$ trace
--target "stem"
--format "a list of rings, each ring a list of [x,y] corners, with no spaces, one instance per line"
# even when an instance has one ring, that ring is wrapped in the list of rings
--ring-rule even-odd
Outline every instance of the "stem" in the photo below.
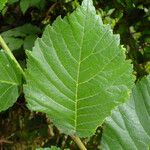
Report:
[[[3,49],[15,63],[19,69],[22,74],[24,78],[25,79],[26,79],[25,74],[25,73],[20,65],[16,59],[7,45],[3,39],[1,35],[0,36],[0,44]]]
[[[81,150],[88,150],[86,148],[80,139],[81,138],[71,135],[71,137],[78,146],[80,149]]]

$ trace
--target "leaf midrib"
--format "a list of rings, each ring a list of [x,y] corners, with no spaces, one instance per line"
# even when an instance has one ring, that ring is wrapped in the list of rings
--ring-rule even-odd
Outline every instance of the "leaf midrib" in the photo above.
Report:
[[[86,15],[82,12],[85,17],[84,19],[83,34],[81,41],[80,51],[79,56],[79,60],[77,72],[76,88],[75,97],[75,131],[77,131],[77,117],[78,119],[77,115],[78,116],[77,112],[78,108],[77,109],[78,105],[78,89],[79,83],[80,69],[81,63],[82,61],[81,60],[82,56],[81,58],[82,52],[83,43],[85,32],[85,24],[87,17],[87,15]],[[87,10],[88,12],[88,8],[87,6]]]

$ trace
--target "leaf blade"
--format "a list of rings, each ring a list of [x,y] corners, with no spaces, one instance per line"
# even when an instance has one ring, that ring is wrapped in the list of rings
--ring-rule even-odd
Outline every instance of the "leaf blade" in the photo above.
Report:
[[[1,50],[0,53],[0,85],[0,111],[3,111],[7,109],[13,105],[17,99],[19,95],[19,93],[18,86],[21,85],[22,81],[22,76],[19,70],[16,66],[14,62],[10,59],[8,55],[6,54]]]
[[[102,141],[103,149],[109,149],[113,150],[114,149],[118,149],[118,150],[126,148],[127,150],[130,149],[135,150],[133,149],[141,150],[139,149],[147,150],[150,142],[150,134],[149,125],[150,121],[149,116],[150,118],[150,111],[149,113],[150,107],[150,103],[149,99],[150,99],[149,93],[150,89],[150,76],[146,77],[145,77],[140,81],[139,81],[133,89],[131,97],[129,101],[123,105],[119,106],[114,112],[113,110],[112,116],[107,119],[106,121],[106,125]]]
[[[96,14],[92,1],[88,1],[84,0],[82,6],[80,7],[69,16],[62,19],[58,17],[52,26],[47,26],[43,34],[42,38],[36,41],[32,52],[27,52],[28,59],[27,79],[27,85],[24,86],[26,98],[28,102],[28,106],[31,110],[45,112],[51,117],[56,126],[60,128],[64,133],[71,134],[76,134],[81,137],[85,136],[89,136],[93,134],[97,126],[102,123],[105,118],[115,106],[122,102],[128,97],[128,93],[133,85],[132,66],[129,61],[125,61],[124,50],[119,45],[119,37],[113,34],[109,26],[103,25],[101,19]],[[101,115],[98,119],[94,120],[97,114]],[[93,111],[94,116],[89,117]],[[119,78],[115,75],[122,74]]]
[[[7,2],[7,0],[1,0],[0,3],[0,11],[2,11],[5,6],[5,5]]]

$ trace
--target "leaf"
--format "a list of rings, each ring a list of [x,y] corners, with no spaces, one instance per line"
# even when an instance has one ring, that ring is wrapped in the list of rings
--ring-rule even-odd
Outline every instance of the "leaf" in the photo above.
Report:
[[[37,35],[33,34],[35,35],[30,35],[26,37],[24,41],[24,46],[23,44],[24,48],[24,49],[31,50],[34,45],[35,40],[37,39]]]
[[[25,37],[26,35],[30,35],[40,33],[41,31],[38,27],[31,24],[24,24],[24,25],[11,29],[2,33],[1,35],[4,37]]]
[[[16,66],[14,62],[9,58],[9,56],[2,51],[4,50],[0,50],[0,112],[5,110],[7,109],[13,105],[17,99],[19,95],[19,91],[18,87],[22,82],[22,76],[19,70]]]
[[[27,8],[34,7],[35,7],[39,9],[41,8],[42,9],[43,8],[45,4],[45,0],[21,0],[20,2],[20,6],[21,10],[23,13],[23,14],[29,9]]]
[[[137,83],[135,87],[133,88],[131,97],[129,101],[124,104],[120,106],[115,110],[113,111],[112,116],[107,119],[105,123],[103,136],[102,141],[102,145],[104,150],[125,150],[123,149],[130,150],[148,150],[149,148],[148,149],[150,142],[150,93],[150,74],[148,77],[144,77],[141,81]]]
[[[8,0],[8,4],[10,5],[15,3],[19,1],[20,0]]]
[[[20,48],[22,47],[20,46],[22,46],[24,42],[23,39],[19,38],[10,37],[6,37],[4,38],[6,42],[11,50],[16,50]]]
[[[62,150],[60,148],[53,146],[50,147],[52,148],[39,148],[35,150]]]
[[[129,96],[130,90],[133,84],[134,79],[132,75],[132,66],[129,61],[125,61],[124,49],[119,46],[119,36],[113,34],[109,26],[103,25],[101,19],[97,16],[91,0],[84,0],[81,7],[80,7],[69,16],[62,19],[58,17],[52,26],[47,26],[41,39],[37,39],[32,52],[27,51],[28,60],[27,61],[27,83],[24,87],[25,93],[29,108],[34,111],[38,111],[46,113],[53,121],[56,126],[63,132],[70,135],[74,134],[81,137],[85,137],[94,134],[96,128],[103,123],[104,119],[108,116],[113,108],[117,105],[125,101]]]
[[[30,6],[30,0],[21,0],[20,2],[20,6],[21,10],[23,13],[24,14]]]
[[[7,3],[7,0],[0,0],[0,11],[4,8],[6,3]]]
[[[5,41],[8,45],[11,50],[14,51],[12,50],[17,50],[21,48],[23,46],[25,48],[29,48],[29,51],[34,44],[35,38],[36,40],[37,34],[39,34],[41,31],[39,27],[38,29],[38,27],[31,24],[25,24],[22,26],[17,27],[13,29],[11,29],[9,30],[4,32],[1,34]]]

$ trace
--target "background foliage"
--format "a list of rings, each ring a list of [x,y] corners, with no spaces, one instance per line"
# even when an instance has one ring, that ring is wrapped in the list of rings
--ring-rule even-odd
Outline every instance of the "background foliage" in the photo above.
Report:
[[[53,22],[57,16],[61,15],[62,17],[72,12],[81,2],[80,0],[8,0],[5,7],[1,12],[0,17],[0,32],[7,43],[12,50],[15,56],[19,61],[24,68],[26,64],[25,60],[25,49],[31,50],[31,46],[32,47],[36,38],[36,37],[40,37],[46,25]],[[94,4],[97,10],[97,12],[102,18],[105,24],[111,24],[112,27],[115,33],[119,33],[121,37],[121,43],[124,44],[127,49],[127,54],[128,58],[132,59],[134,66],[135,74],[137,77],[137,79],[142,77],[146,74],[150,73],[150,4],[150,0],[113,0],[109,1],[99,0],[94,0]],[[35,147],[56,145],[62,148],[69,147],[72,149],[76,149],[75,145],[70,138],[65,135],[59,133],[59,132],[53,125],[43,114],[30,112],[25,105],[24,95],[22,94],[19,98],[15,105],[4,112],[0,113],[0,149],[35,149]],[[87,144],[87,149],[96,149],[100,147],[102,128],[98,128],[96,135],[95,135],[89,139],[82,140]]]

